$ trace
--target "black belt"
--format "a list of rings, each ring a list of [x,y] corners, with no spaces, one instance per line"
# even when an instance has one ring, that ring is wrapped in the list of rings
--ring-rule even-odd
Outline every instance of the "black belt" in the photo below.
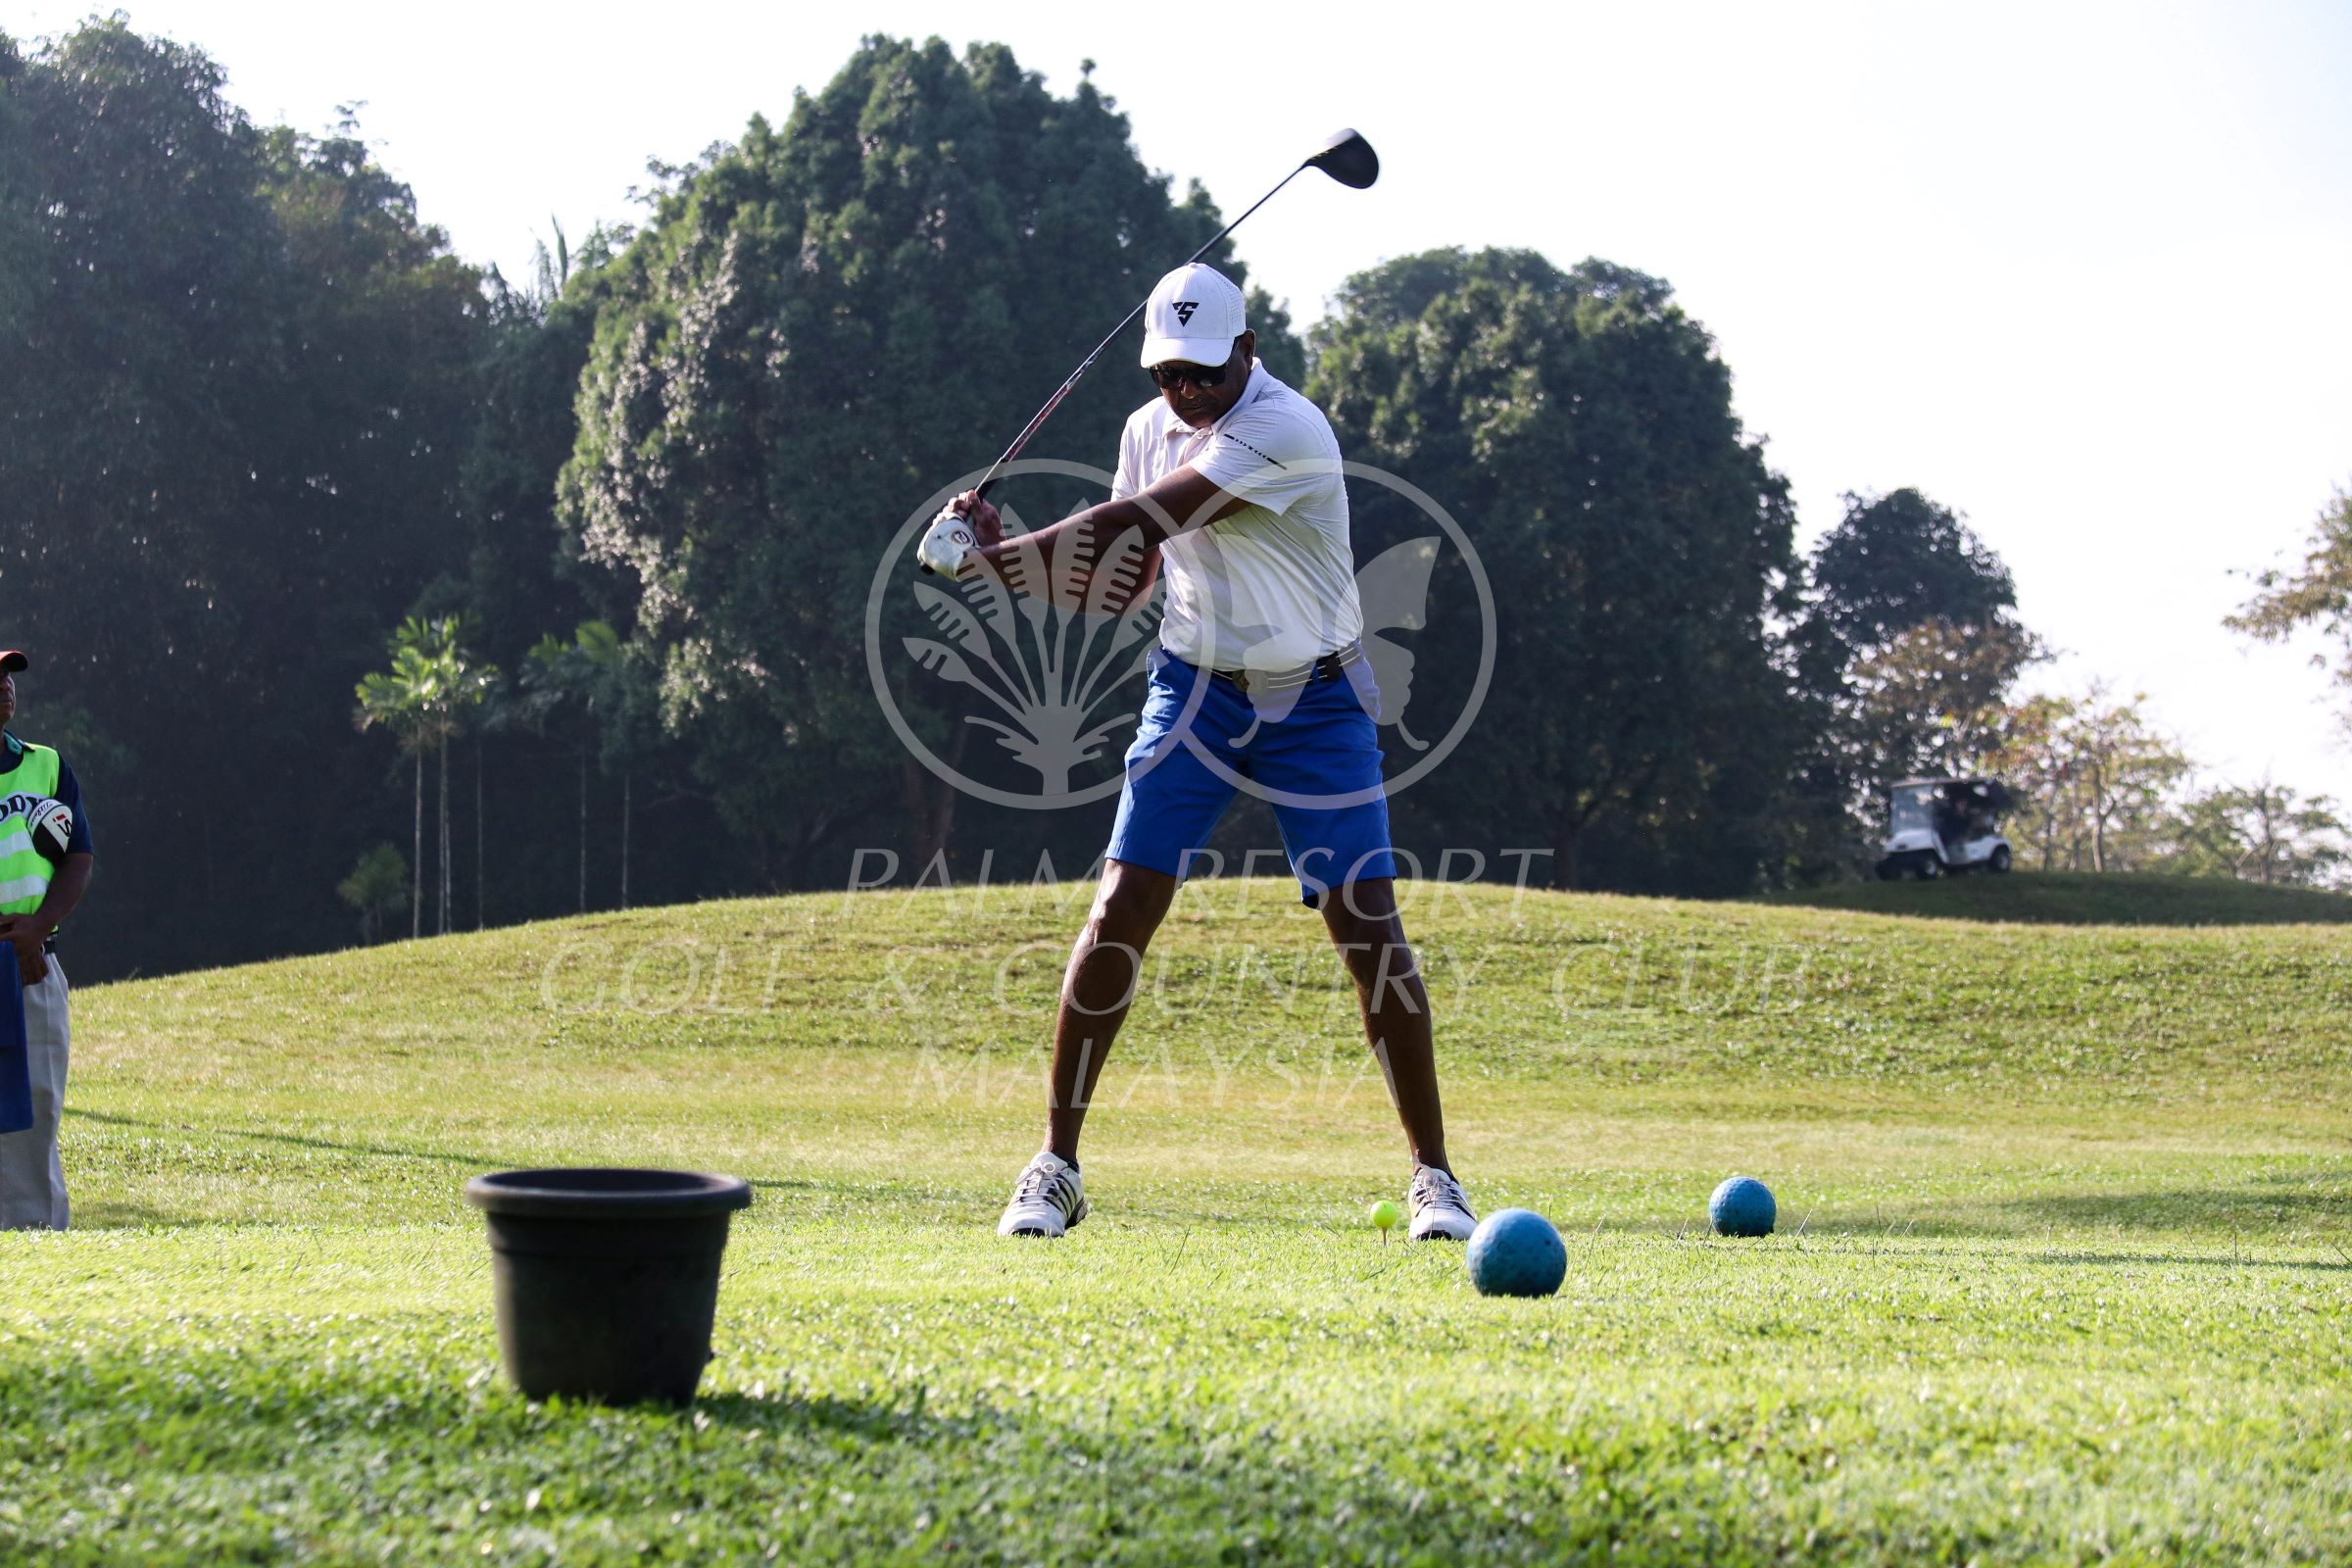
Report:
[[[1278,670],[1206,670],[1212,678],[1225,682],[1246,695],[1253,690],[1263,693],[1277,692],[1303,686],[1315,681],[1342,678],[1348,667],[1364,658],[1360,642],[1352,642],[1343,649],[1321,656],[1310,664]]]

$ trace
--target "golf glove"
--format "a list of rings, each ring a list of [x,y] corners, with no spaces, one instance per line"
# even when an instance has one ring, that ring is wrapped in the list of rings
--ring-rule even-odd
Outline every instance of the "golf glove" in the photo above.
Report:
[[[917,559],[923,572],[953,578],[958,575],[975,541],[969,522],[951,504],[935,516],[918,546]]]

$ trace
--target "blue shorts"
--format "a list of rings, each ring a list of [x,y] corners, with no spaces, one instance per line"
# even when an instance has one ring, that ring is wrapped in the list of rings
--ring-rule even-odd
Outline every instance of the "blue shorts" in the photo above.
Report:
[[[1304,904],[1318,906],[1327,891],[1358,880],[1396,876],[1376,722],[1377,702],[1367,662],[1357,660],[1343,678],[1316,679],[1259,710],[1238,689],[1156,648],[1152,655],[1150,689],[1134,742],[1125,755],[1126,777],[1106,857],[1183,878],[1239,789],[1236,774],[1267,794]]]

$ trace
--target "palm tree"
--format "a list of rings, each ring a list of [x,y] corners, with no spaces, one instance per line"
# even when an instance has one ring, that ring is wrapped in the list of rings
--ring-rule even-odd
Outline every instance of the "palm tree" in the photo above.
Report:
[[[629,907],[633,805],[633,769],[650,688],[642,678],[643,666],[608,621],[590,620],[579,623],[569,644],[550,633],[532,648],[521,676],[522,696],[515,706],[526,721],[543,730],[550,716],[569,711],[579,759],[578,823],[579,827],[578,907],[587,909],[588,823],[588,775],[592,751],[600,752],[607,768],[617,765],[622,785],[620,812],[619,907]]]
[[[484,680],[479,702],[481,710],[475,728],[474,827],[475,930],[484,930],[486,817],[484,803],[484,780],[488,735],[511,728],[525,718],[519,701],[504,675],[493,666],[484,666]]]
[[[412,617],[390,640],[392,662],[388,670],[371,672],[357,683],[355,722],[362,731],[380,726],[392,732],[400,748],[415,760],[414,809],[414,864],[419,874],[412,876],[412,939],[421,936],[422,858],[422,791],[424,755],[433,745],[433,711],[441,700],[442,669],[411,634],[422,625]]]
[[[454,891],[451,827],[448,807],[448,766],[452,741],[465,731],[469,715],[490,703],[497,689],[499,673],[495,665],[471,662],[459,640],[462,623],[453,616],[446,624],[449,631],[440,656],[446,678],[446,704],[440,727],[441,860],[440,930],[450,931]],[[477,757],[476,814],[477,928],[480,900],[480,768]]]
[[[587,910],[588,822],[588,782],[598,667],[586,651],[590,644],[612,636],[611,627],[600,621],[582,622],[570,644],[549,632],[530,651],[520,678],[522,694],[516,706],[523,719],[542,732],[551,718],[566,712],[576,716],[567,726],[574,734],[578,764],[578,830],[577,909]]]
[[[628,909],[633,788],[629,684],[633,671],[628,651],[609,622],[594,620],[582,623],[575,632],[576,650],[586,668],[584,683],[589,710],[596,717],[608,759],[618,752],[622,786],[618,907]]]
[[[391,728],[416,759],[415,845],[418,869],[422,867],[422,770],[425,752],[436,752],[438,760],[438,824],[437,931],[449,931],[453,889],[448,789],[449,743],[463,730],[467,713],[487,702],[498,682],[496,666],[472,663],[464,653],[462,618],[409,616],[387,643],[393,666],[365,677],[356,689],[360,705],[355,718],[363,730],[380,723]],[[414,879],[412,937],[421,936],[421,873]]]

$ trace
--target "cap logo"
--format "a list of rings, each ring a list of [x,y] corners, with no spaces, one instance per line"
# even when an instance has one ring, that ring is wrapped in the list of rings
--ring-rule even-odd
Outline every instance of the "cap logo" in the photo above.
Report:
[[[1181,325],[1188,325],[1194,314],[1199,308],[1199,301],[1176,301],[1171,304]]]

